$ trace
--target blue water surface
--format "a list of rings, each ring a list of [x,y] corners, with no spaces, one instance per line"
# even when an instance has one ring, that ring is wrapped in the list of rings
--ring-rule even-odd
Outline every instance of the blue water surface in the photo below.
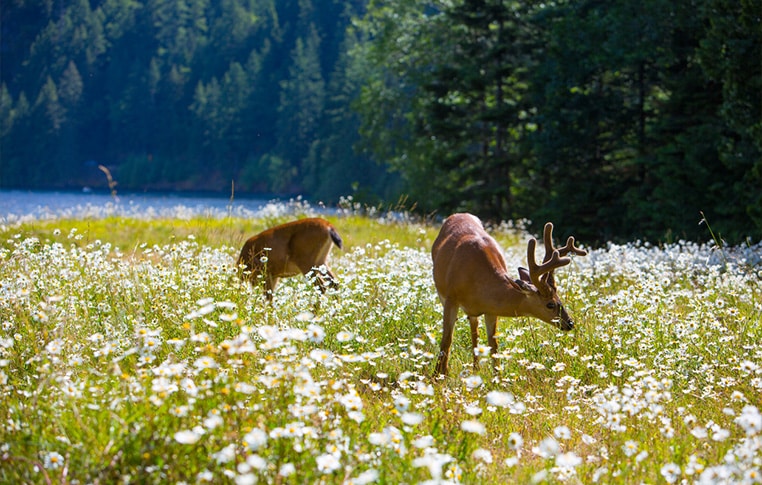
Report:
[[[277,207],[301,202],[284,202],[259,198],[223,197],[216,197],[205,194],[167,193],[118,193],[114,195],[107,192],[85,191],[50,191],[0,190],[0,224],[34,219],[104,217],[116,215],[135,217],[172,217],[187,218],[202,215],[214,217],[235,216],[252,216],[273,210]]]

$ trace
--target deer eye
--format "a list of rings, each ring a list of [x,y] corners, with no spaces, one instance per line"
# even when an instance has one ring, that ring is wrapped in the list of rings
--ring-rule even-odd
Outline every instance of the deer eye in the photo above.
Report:
[[[556,307],[555,303],[554,302],[550,302],[545,306],[549,309],[555,309]]]

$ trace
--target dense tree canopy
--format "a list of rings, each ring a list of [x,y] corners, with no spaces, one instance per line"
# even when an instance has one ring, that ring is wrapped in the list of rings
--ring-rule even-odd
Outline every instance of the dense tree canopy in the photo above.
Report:
[[[571,0],[556,2],[515,2],[504,0],[403,0],[371,2],[362,27],[371,40],[358,55],[371,60],[377,75],[364,85],[359,104],[366,147],[397,169],[426,209],[467,210],[495,219],[529,217],[539,226],[547,219],[587,239],[638,238],[659,240],[708,237],[707,228],[698,226],[703,213],[717,232],[734,241],[762,237],[762,8],[762,0],[628,1]]]
[[[486,219],[554,220],[559,228],[591,241],[624,238],[660,240],[709,237],[708,229],[698,224],[704,214],[715,232],[733,242],[762,236],[762,0],[609,0],[562,0],[558,2],[487,0],[10,0],[1,3],[0,187],[76,187],[106,184],[98,165],[107,165],[123,189],[228,190],[234,180],[237,192],[298,193],[330,202],[350,193],[365,200],[392,199],[403,193],[424,212],[472,211]]]
[[[346,57],[347,46],[353,44],[347,29],[351,19],[363,14],[365,1],[319,0],[81,0],[72,1],[12,0],[2,3],[2,163],[0,187],[78,187],[105,183],[97,167],[100,163],[110,168],[122,188],[228,190],[233,180],[237,191],[292,193],[308,190],[311,195],[332,200],[357,190],[384,196],[388,180],[384,167],[348,149],[360,137],[356,130],[337,136],[323,129],[343,118],[357,126],[357,116],[348,109],[348,100],[359,87]],[[318,177],[318,168],[331,177]]]

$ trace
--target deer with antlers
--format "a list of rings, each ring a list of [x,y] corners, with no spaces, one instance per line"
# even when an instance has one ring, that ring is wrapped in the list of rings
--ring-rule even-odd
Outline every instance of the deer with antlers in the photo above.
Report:
[[[544,227],[545,256],[542,264],[536,264],[535,253],[537,239],[529,239],[527,250],[527,269],[519,267],[519,279],[514,279],[509,276],[502,252],[495,240],[486,232],[480,220],[471,214],[461,213],[452,215],[446,219],[432,247],[433,275],[436,288],[443,306],[443,333],[435,373],[445,375],[448,371],[448,363],[454,328],[459,309],[463,309],[470,323],[472,346],[475,352],[478,341],[478,317],[484,314],[489,346],[493,355],[497,352],[496,330],[498,317],[530,316],[554,325],[567,332],[575,326],[558,297],[554,277],[554,270],[571,263],[568,254],[587,255],[586,251],[574,246],[574,237],[569,237],[565,246],[558,248],[553,248],[552,237],[553,224],[549,222]],[[474,351],[474,366],[478,369],[478,359]]]

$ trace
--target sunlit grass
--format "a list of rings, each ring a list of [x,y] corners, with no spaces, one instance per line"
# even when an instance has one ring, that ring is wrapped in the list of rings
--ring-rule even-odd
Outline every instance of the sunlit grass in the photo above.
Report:
[[[760,246],[729,250],[720,258],[711,246],[682,243],[660,248],[635,244],[595,250],[558,273],[562,297],[578,323],[574,332],[564,333],[531,319],[500,319],[498,369],[472,370],[467,323],[457,322],[449,379],[432,378],[440,333],[441,306],[433,288],[429,250],[438,227],[411,221],[398,214],[368,217],[345,211],[327,215],[345,239],[345,251],[333,250],[330,264],[341,284],[323,297],[303,277],[284,280],[269,307],[259,291],[239,282],[233,262],[245,238],[266,227],[310,212],[294,214],[277,211],[257,217],[105,217],[35,220],[4,227],[0,239],[0,482],[275,483],[414,483],[430,481],[461,483],[759,483],[762,457],[762,304]],[[512,267],[524,264],[527,235],[514,228],[494,229]]]

